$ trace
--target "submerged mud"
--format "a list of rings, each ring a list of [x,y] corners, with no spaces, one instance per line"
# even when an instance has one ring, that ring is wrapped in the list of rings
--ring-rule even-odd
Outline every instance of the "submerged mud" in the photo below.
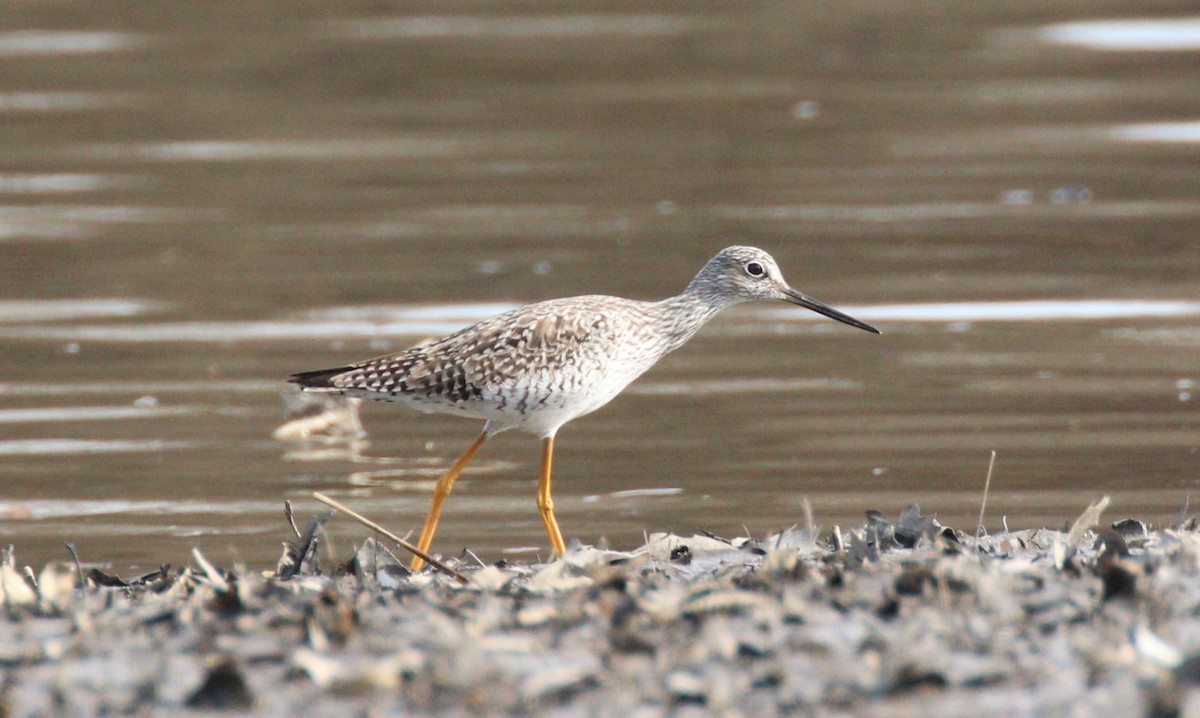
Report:
[[[1157,531],[1130,519],[1099,528],[1100,504],[1091,507],[1069,531],[1028,530],[978,537],[942,526],[910,507],[893,520],[873,511],[861,527],[820,536],[815,529],[793,529],[761,540],[659,535],[629,553],[574,545],[563,558],[548,564],[479,566],[469,555],[449,562],[467,581],[429,570],[412,576],[387,547],[366,533],[355,555],[336,563],[322,547],[321,520],[312,521],[272,571],[217,567],[197,551],[191,565],[128,580],[69,564],[22,570],[10,553],[0,572],[5,611],[0,621],[0,716],[185,714],[211,710],[263,716],[432,715],[675,716],[873,715],[877,716],[1200,715],[1200,536],[1189,523]]]

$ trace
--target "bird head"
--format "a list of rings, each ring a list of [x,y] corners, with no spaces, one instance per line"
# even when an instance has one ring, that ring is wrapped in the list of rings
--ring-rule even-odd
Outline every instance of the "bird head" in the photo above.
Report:
[[[757,300],[782,301],[801,306],[838,321],[876,334],[881,333],[876,328],[847,315],[790,287],[773,257],[761,249],[745,246],[731,246],[719,252],[701,270],[689,286],[689,290],[696,292],[708,301],[723,305]]]

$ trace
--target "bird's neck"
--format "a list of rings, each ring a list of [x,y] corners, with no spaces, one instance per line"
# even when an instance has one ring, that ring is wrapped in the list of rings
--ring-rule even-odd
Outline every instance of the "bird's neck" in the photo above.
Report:
[[[713,298],[695,290],[691,285],[682,293],[653,304],[659,327],[659,334],[664,343],[662,354],[665,354],[678,348],[686,342],[717,313],[729,303],[713,301]]]

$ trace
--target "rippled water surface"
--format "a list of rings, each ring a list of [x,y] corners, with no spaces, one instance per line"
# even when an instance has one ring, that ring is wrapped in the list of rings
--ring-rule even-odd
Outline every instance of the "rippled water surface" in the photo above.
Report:
[[[465,2],[413,11],[372,3],[16,3],[0,17],[0,544],[16,543],[22,563],[65,558],[64,540],[123,571],[185,560],[191,547],[267,567],[288,535],[281,504],[292,500],[301,521],[322,509],[309,495],[321,490],[401,532],[419,527],[433,484],[479,426],[383,404],[361,407],[366,438],[314,446],[277,434],[292,396],[286,375],[382,354],[532,300],[594,292],[655,299],[678,292],[711,254],[730,243],[758,244],[775,254],[793,285],[884,330],[876,337],[783,305],[733,308],[601,411],[568,425],[559,435],[554,494],[566,535],[626,547],[652,531],[766,534],[802,521],[805,498],[822,526],[856,522],[872,507],[894,514],[911,500],[955,526],[973,528],[991,450],[998,452],[985,524],[1061,526],[1097,495],[1112,494],[1116,511],[1170,525],[1200,478],[1200,37],[1195,14],[1142,16],[1138,3],[864,3],[683,3],[650,10],[615,3],[500,5]],[[486,560],[546,551],[534,503],[537,440],[506,433],[487,446],[452,497],[434,548],[452,554],[467,546]],[[330,526],[334,554],[344,558],[363,531],[341,517]]]

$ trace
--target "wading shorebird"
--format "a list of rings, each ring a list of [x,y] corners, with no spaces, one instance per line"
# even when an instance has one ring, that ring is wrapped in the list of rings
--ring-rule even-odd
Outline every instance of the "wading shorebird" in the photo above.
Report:
[[[551,491],[552,460],[555,434],[566,422],[601,408],[666,354],[680,347],[719,311],[745,301],[766,300],[790,302],[852,326],[877,334],[879,330],[792,289],[785,281],[774,259],[762,249],[734,245],[717,253],[679,295],[655,302],[596,295],[548,300],[510,310],[427,344],[351,365],[291,375],[289,381],[309,390],[406,404],[420,411],[458,415],[485,421],[482,432],[439,480],[417,547],[429,552],[443,506],[461,472],[491,436],[516,427],[541,437],[541,463],[536,502],[556,557],[566,549],[555,515]],[[411,567],[418,570],[425,562],[415,556]]]

